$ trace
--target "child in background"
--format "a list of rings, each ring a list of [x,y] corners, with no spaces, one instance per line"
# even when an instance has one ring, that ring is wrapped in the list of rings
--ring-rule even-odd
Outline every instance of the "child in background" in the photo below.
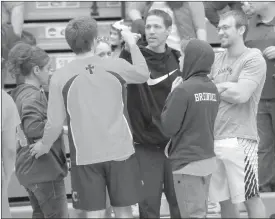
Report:
[[[36,46],[32,46],[25,43],[17,43],[11,50],[8,57],[9,65],[9,71],[16,75],[21,75],[24,79],[24,83],[19,84],[11,93],[17,107],[21,121],[21,127],[28,144],[20,144],[17,150],[16,165],[16,175],[20,184],[24,186],[28,192],[33,211],[33,218],[68,218],[68,210],[66,193],[65,189],[64,178],[67,174],[67,166],[64,145],[60,136],[54,143],[49,153],[37,159],[31,156],[30,149],[30,145],[39,140],[43,135],[44,129],[47,119],[47,99],[41,85],[47,85],[49,77],[49,73],[51,66],[50,59],[46,52]]]
[[[103,37],[97,39],[97,44],[95,54],[99,56],[99,57],[106,58],[110,57],[112,54],[111,46],[109,42]]]

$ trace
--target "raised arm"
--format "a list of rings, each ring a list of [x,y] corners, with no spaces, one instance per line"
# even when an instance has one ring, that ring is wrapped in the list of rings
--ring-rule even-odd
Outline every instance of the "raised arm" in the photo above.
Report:
[[[150,73],[145,59],[140,50],[136,44],[136,40],[134,36],[136,36],[134,34],[127,30],[126,31],[122,31],[121,33],[126,43],[127,43],[127,47],[129,48],[132,60],[132,64],[131,64],[123,59],[116,59],[114,63],[114,66],[112,66],[113,71],[118,74],[124,79],[126,83],[130,84],[145,83],[149,78]]]
[[[142,19],[144,11],[146,6],[146,2],[142,2],[136,1],[138,2],[129,2],[128,6],[128,10],[127,14],[132,21],[139,20],[137,19]]]
[[[206,41],[207,39],[206,25],[205,18],[205,13],[204,6],[202,2],[189,2],[190,9],[192,17],[196,31],[197,39]]]
[[[24,19],[24,2],[14,2],[12,3],[11,4],[11,10],[10,8],[11,16],[11,23],[13,27],[14,31],[14,33],[21,37],[23,27]]]

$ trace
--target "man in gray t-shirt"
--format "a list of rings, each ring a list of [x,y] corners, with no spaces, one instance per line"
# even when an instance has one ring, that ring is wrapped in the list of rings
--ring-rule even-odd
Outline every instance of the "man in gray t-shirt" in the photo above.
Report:
[[[217,171],[212,175],[209,192],[211,201],[216,202],[220,202],[222,217],[239,217],[237,204],[245,202],[249,218],[259,217],[257,218],[265,218],[265,208],[259,196],[257,162],[258,138],[256,117],[258,105],[266,76],[266,63],[259,49],[248,49],[244,44],[244,35],[247,29],[247,20],[244,14],[239,11],[230,11],[222,15],[218,27],[218,31],[221,41],[221,46],[227,50],[217,54],[212,69],[210,76],[216,85],[221,95],[221,101],[218,114],[216,119],[214,132],[215,142],[215,152],[217,157],[218,167]]]

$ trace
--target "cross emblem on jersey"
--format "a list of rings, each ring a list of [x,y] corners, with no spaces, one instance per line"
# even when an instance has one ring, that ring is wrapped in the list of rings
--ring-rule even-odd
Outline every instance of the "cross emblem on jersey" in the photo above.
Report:
[[[93,71],[92,70],[94,69],[94,65],[93,67],[90,63],[88,66],[89,67],[87,67],[84,69],[89,70],[90,74],[93,74]]]

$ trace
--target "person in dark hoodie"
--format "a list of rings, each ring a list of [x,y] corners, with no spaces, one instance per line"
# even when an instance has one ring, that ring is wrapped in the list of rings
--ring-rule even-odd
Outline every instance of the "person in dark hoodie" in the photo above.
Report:
[[[204,41],[193,39],[186,46],[182,45],[182,53],[184,53],[184,62],[182,57],[180,63],[182,74],[174,81],[171,92],[167,98],[165,106],[161,115],[162,128],[165,134],[171,138],[171,142],[166,146],[165,153],[171,161],[173,173],[174,184],[177,200],[182,218],[206,218],[208,195],[211,174],[215,171],[216,163],[216,159],[214,151],[214,123],[218,112],[219,104],[219,93],[214,83],[207,76],[210,72],[214,59],[214,52],[210,45]]]
[[[64,145],[60,136],[51,149],[49,153],[37,159],[30,154],[30,145],[42,138],[45,124],[47,120],[47,100],[44,92],[41,86],[48,84],[49,73],[51,66],[50,58],[45,51],[37,47],[22,43],[17,43],[11,50],[8,57],[9,64],[8,67],[10,72],[14,74],[24,76],[24,82],[11,91],[11,95],[15,102],[18,110],[21,121],[21,133],[19,130],[20,142],[17,152],[15,168],[17,178],[20,184],[25,187],[28,193],[33,210],[33,218],[68,218],[68,211],[66,194],[64,180],[67,174],[67,166]]]
[[[127,87],[127,107],[135,145],[136,154],[139,161],[142,174],[142,178],[144,182],[144,190],[145,200],[139,203],[139,208],[140,218],[160,218],[160,206],[163,189],[170,207],[171,218],[180,218],[180,213],[178,207],[174,189],[172,172],[169,160],[164,156],[164,149],[169,140],[169,138],[163,134],[160,118],[166,99],[171,89],[172,83],[180,73],[178,60],[180,56],[179,52],[168,47],[166,41],[171,31],[172,19],[169,14],[161,10],[154,9],[150,11],[145,21],[145,32],[148,45],[146,46],[139,45],[140,50],[145,58],[149,69],[151,73],[149,80],[145,83],[138,85],[129,84]],[[131,63],[131,57],[129,52],[123,50],[120,57],[125,59]]]

